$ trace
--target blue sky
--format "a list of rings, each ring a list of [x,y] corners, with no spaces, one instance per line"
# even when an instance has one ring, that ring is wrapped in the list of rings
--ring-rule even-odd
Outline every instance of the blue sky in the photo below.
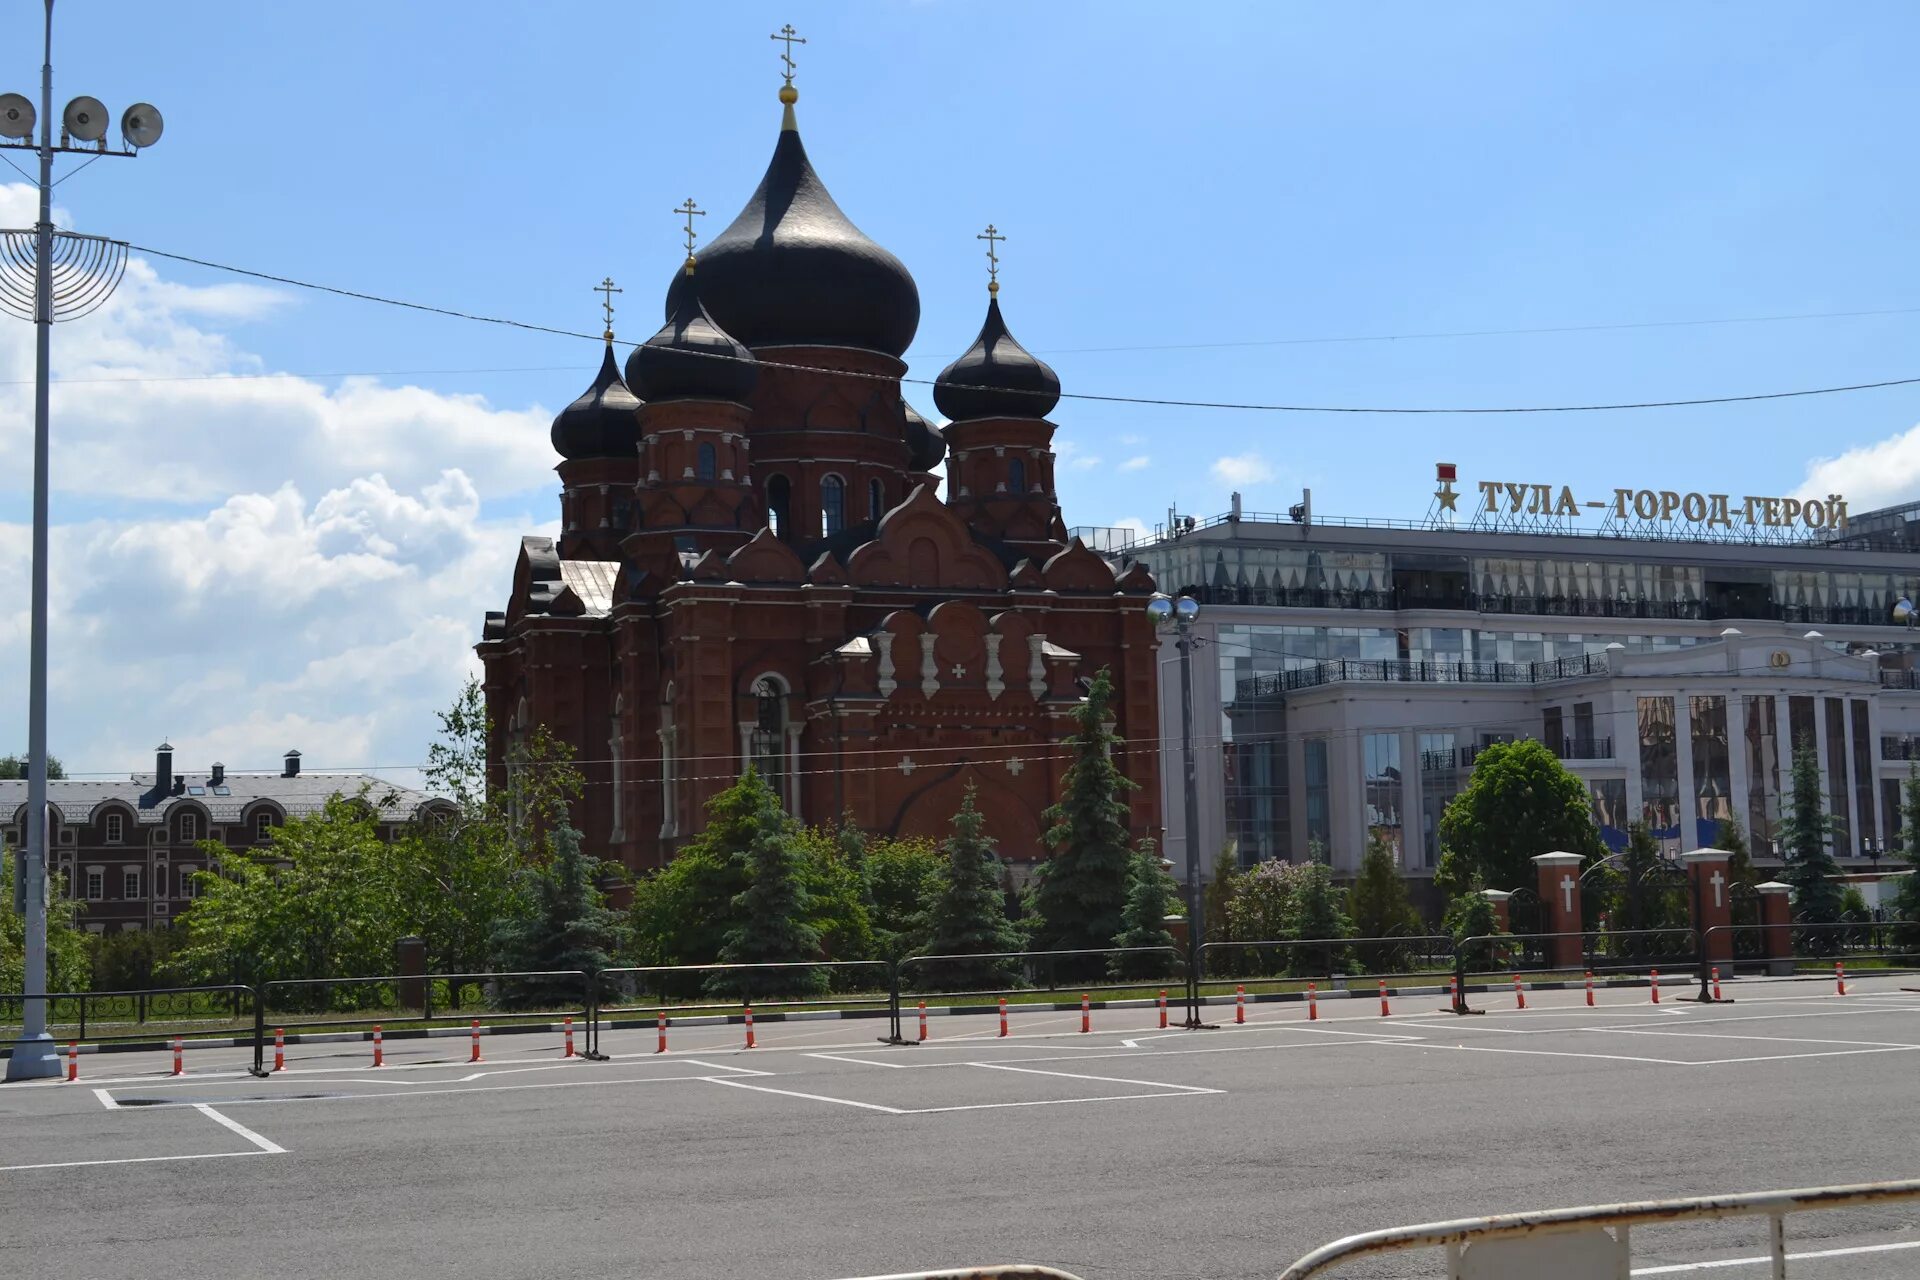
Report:
[[[778,127],[776,27],[800,28],[800,122],[813,160],[846,212],[915,272],[924,305],[912,376],[931,377],[972,339],[985,301],[979,228],[1001,226],[1007,318],[1073,393],[1328,404],[1489,405],[1659,399],[1810,387],[1920,375],[1920,313],[1677,327],[1673,321],[1919,308],[1907,104],[1920,11],[1903,4],[1034,5],[1002,10],[943,0],[893,4],[196,4],[171,8],[63,0],[55,35],[56,95],[158,103],[168,135],[138,162],[102,161],[56,193],[76,229],[296,277],[581,330],[598,325],[592,285],[609,272],[622,284],[622,336],[650,334],[679,251],[674,205],[692,194],[721,228],[758,182]],[[236,289],[230,277],[154,259],[105,317],[57,333],[64,376],[195,378],[238,371],[388,375],[359,383],[310,376],[241,395],[195,383],[84,384],[62,392],[56,502],[72,661],[55,703],[68,757],[100,771],[130,767],[163,733],[264,766],[296,744],[318,765],[417,760],[431,706],[446,701],[483,612],[503,599],[517,536],[555,515],[544,421],[584,385],[598,359],[590,345],[277,289]],[[1793,493],[1815,459],[1862,451],[1812,478],[1865,506],[1920,494],[1920,387],[1759,405],[1497,419],[1275,415],[1064,402],[1058,411],[1067,522],[1097,525],[1224,509],[1235,480],[1253,509],[1281,509],[1309,484],[1323,513],[1419,517],[1439,458],[1467,476],[1742,493]],[[0,341],[0,490],[0,541],[25,538],[25,325]],[[0,0],[0,88],[37,93],[38,2]],[[91,715],[107,666],[151,692],[139,717]],[[1664,326],[1549,334],[1336,342],[1399,334],[1611,325]],[[24,698],[0,692],[0,738],[24,737]],[[433,598],[396,623],[392,595],[419,587]],[[292,573],[306,611],[274,601]],[[157,669],[152,630],[178,630]],[[114,621],[136,603],[149,627]]]

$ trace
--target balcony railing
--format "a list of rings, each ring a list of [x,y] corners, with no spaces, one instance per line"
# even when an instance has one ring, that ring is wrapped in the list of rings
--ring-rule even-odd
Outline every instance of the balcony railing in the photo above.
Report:
[[[1266,588],[1186,585],[1171,589],[1173,594],[1187,594],[1209,605],[1376,611],[1443,610],[1495,615],[1678,621],[1773,620],[1795,625],[1877,626],[1900,627],[1888,610],[1877,606],[1834,605],[1830,606],[1782,605],[1770,602],[1732,607],[1696,600],[1664,601],[1641,599],[1465,593],[1442,595],[1398,589]]]
[[[1882,749],[1881,753],[1884,760],[1912,761],[1920,761],[1920,740],[1908,737],[1883,736],[1881,742]]]
[[[1882,669],[1879,673],[1881,687],[1890,690],[1920,690],[1920,671],[1910,670]]]
[[[1569,738],[1547,743],[1560,760],[1611,760],[1613,756],[1613,742],[1610,737],[1586,738]]]
[[[1445,684],[1530,684],[1608,674],[1605,654],[1588,654],[1541,661],[1521,663],[1345,659],[1336,659],[1293,670],[1256,676],[1237,682],[1236,700],[1270,697],[1301,689],[1345,682]]]

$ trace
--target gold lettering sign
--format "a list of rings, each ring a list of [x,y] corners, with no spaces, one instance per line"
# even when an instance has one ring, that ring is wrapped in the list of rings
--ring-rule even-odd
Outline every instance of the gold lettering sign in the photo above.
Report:
[[[1604,500],[1578,497],[1571,486],[1497,480],[1474,481],[1480,500],[1472,520],[1501,527],[1517,526],[1540,520],[1563,520],[1594,512],[1603,524],[1624,533],[1643,526],[1690,527],[1709,533],[1716,530],[1844,532],[1848,525],[1847,503],[1842,494],[1830,494],[1820,499],[1614,487]],[[1440,464],[1434,519],[1457,511],[1456,470],[1452,464]]]

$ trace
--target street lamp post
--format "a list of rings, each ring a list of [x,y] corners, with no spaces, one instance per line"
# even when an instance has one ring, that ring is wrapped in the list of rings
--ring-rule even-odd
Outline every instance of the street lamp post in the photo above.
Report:
[[[1186,1029],[1201,1029],[1199,990],[1203,907],[1198,827],[1196,766],[1193,748],[1193,725],[1191,655],[1196,643],[1190,630],[1200,611],[1199,602],[1186,595],[1175,600],[1157,592],[1147,603],[1147,612],[1156,624],[1173,623],[1180,666],[1182,758],[1184,786],[1184,836],[1186,859],[1188,1009]]]
[[[50,330],[53,323],[86,315],[107,301],[125,268],[126,243],[56,230],[50,218],[54,155],[132,156],[158,140],[163,126],[159,112],[143,102],[127,109],[121,120],[125,149],[110,150],[106,142],[107,108],[87,95],[73,99],[62,112],[58,144],[53,134],[51,44],[53,0],[46,0],[38,143],[31,142],[37,112],[26,95],[0,93],[0,149],[34,151],[38,159],[38,218],[32,230],[0,230],[0,307],[36,326],[36,360],[30,608],[28,764],[29,776],[26,841],[14,870],[15,900],[25,920],[22,1032],[11,1048],[5,1080],[57,1077],[62,1068],[47,1026],[47,915],[50,862],[47,838],[47,716]]]

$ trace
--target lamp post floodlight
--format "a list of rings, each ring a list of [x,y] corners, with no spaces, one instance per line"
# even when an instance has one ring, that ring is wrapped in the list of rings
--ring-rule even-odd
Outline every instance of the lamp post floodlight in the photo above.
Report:
[[[1191,653],[1197,643],[1190,630],[1201,609],[1199,602],[1186,594],[1174,599],[1158,592],[1146,603],[1146,611],[1157,626],[1173,624],[1180,665],[1182,766],[1184,782],[1184,841],[1186,858],[1185,891],[1187,914],[1187,971],[1191,996],[1185,1027],[1200,1029],[1198,994],[1203,906],[1198,827],[1196,770],[1193,746],[1193,725]]]

